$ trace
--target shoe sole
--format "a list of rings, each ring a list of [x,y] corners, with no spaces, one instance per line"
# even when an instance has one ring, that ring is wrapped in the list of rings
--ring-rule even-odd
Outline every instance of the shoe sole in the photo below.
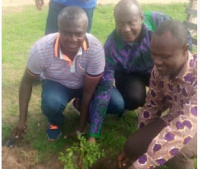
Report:
[[[53,142],[60,139],[62,132],[57,136],[58,137],[54,139],[50,139],[48,136],[47,134],[48,141]]]

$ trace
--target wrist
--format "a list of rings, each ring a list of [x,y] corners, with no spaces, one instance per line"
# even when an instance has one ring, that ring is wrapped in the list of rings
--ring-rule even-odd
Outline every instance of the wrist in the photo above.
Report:
[[[20,128],[26,127],[26,121],[22,120],[19,120],[18,125],[18,126],[22,127]]]

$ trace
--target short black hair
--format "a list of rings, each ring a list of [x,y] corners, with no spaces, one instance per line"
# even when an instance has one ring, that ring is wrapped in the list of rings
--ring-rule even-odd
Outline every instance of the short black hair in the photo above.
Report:
[[[64,8],[63,8],[59,14],[58,17],[58,22],[62,19],[71,19],[73,20],[78,19],[76,20],[80,19],[84,21],[85,20],[88,25],[88,19],[86,14],[84,10],[81,8],[74,6],[68,6]]]
[[[118,2],[114,9],[114,14],[115,16],[115,12],[118,10],[127,10],[124,8],[129,8],[130,6],[130,9],[133,5],[137,7],[138,9],[139,15],[144,16],[144,13],[138,1],[136,0],[122,0]]]
[[[181,46],[185,46],[183,45],[187,44],[188,40],[188,31],[186,27],[182,22],[175,20],[169,20],[162,22],[156,29],[154,33],[155,34],[159,36],[163,35],[166,32],[170,32],[173,37],[179,42]]]

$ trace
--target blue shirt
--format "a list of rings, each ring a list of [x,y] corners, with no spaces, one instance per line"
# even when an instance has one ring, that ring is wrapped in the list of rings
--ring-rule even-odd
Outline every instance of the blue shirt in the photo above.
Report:
[[[77,6],[79,7],[89,9],[87,8],[92,8],[96,7],[97,1],[98,0],[52,0],[52,1],[68,6]]]

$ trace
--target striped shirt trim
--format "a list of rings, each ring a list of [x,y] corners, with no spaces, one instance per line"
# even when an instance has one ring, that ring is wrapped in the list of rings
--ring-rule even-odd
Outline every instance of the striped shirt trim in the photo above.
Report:
[[[26,69],[30,76],[31,75],[32,77],[36,77],[40,75],[39,74],[35,74],[32,72],[27,68]]]
[[[86,76],[90,78],[98,78],[102,76],[103,75],[103,71],[101,74],[96,75],[92,75],[87,73]]]

